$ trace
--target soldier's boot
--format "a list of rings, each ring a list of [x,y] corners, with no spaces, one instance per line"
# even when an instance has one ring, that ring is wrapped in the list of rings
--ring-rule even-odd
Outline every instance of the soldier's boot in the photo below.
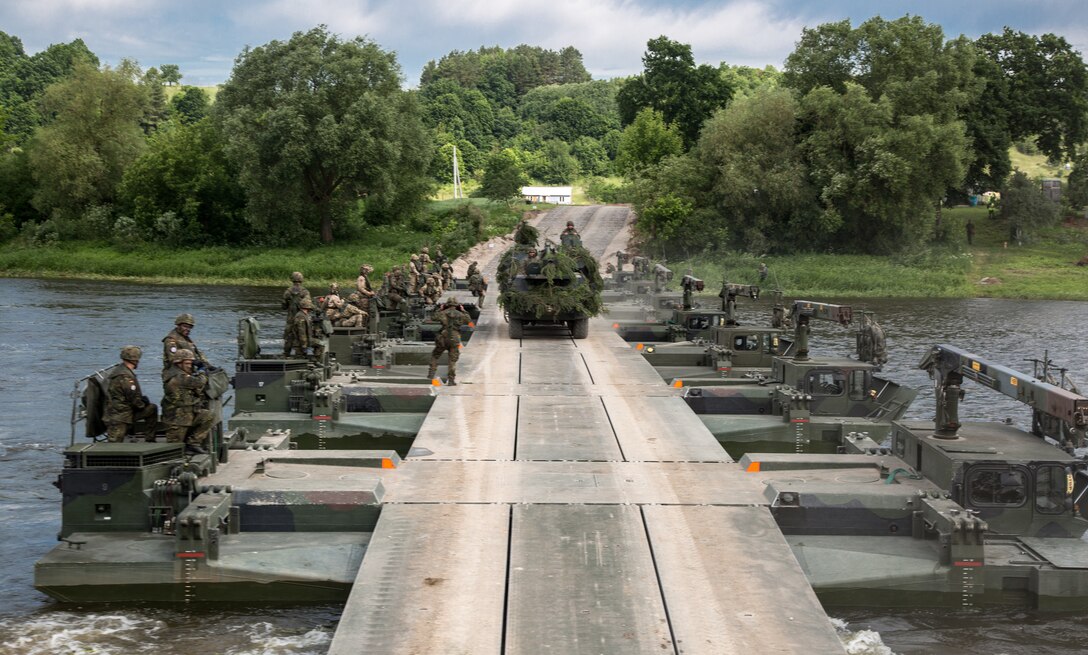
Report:
[[[455,373],[453,374],[448,377],[447,384],[446,382],[447,386],[457,386],[456,377]]]
[[[428,380],[433,380],[436,376],[437,370],[435,365],[431,365],[428,370],[427,376]]]

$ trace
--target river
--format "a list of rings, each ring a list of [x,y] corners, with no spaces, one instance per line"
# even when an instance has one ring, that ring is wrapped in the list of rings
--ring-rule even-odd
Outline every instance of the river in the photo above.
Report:
[[[131,343],[146,349],[140,376],[147,394],[159,402],[160,339],[173,327],[173,317],[187,311],[198,318],[192,337],[213,363],[230,366],[236,355],[236,324],[244,316],[257,316],[271,338],[280,332],[282,319],[276,289],[184,286],[152,286],[106,282],[0,279],[0,462],[4,483],[0,489],[0,580],[5,596],[0,606],[0,653],[141,653],[320,654],[326,651],[339,614],[339,606],[196,608],[108,606],[86,607],[60,606],[32,588],[34,562],[56,544],[61,498],[53,486],[69,436],[70,393],[76,378],[117,361],[119,347]],[[923,389],[908,416],[927,419],[933,412],[931,385],[925,373],[915,368],[926,347],[938,341],[958,345],[1022,371],[1032,371],[1026,358],[1042,356],[1045,349],[1058,364],[1070,367],[1082,386],[1088,385],[1088,302],[970,300],[889,300],[845,301],[875,311],[888,336],[891,359],[884,372],[896,381]],[[958,612],[945,609],[879,610],[832,610],[832,615],[847,622],[855,653],[902,653],[1068,654],[1084,652],[1088,637],[1088,618],[1015,609],[987,609]],[[1008,417],[1024,428],[1031,417],[1022,405],[967,382],[967,398],[960,411],[963,419],[1003,420]],[[854,343],[847,329],[816,323],[812,341],[814,352],[848,354]],[[769,304],[740,302],[742,321],[764,323],[769,315]]]

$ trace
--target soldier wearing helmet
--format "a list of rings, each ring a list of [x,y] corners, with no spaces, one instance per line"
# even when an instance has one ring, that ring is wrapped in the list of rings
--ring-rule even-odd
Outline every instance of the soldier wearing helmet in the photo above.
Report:
[[[289,337],[289,333],[292,329],[292,325],[295,315],[298,313],[302,299],[311,300],[310,292],[302,286],[303,278],[302,273],[296,271],[291,274],[292,285],[285,290],[282,301],[282,308],[287,310],[286,321],[284,333],[285,348],[284,356],[290,356],[290,351],[288,343]]]
[[[285,357],[313,355],[312,320],[311,315],[314,308],[313,302],[307,297],[300,301],[298,310],[288,323],[285,338]]]
[[[409,295],[418,295],[421,286],[419,277],[420,271],[419,256],[413,253],[410,257],[410,261],[407,267],[407,271],[405,276],[406,282],[406,290]]]
[[[185,443],[187,453],[203,454],[207,452],[203,446],[215,421],[215,416],[205,405],[204,390],[208,382],[206,374],[194,369],[195,353],[188,349],[180,349],[173,354],[173,363],[164,376],[163,421],[166,427],[166,437],[168,443]]]
[[[468,287],[473,296],[477,297],[477,306],[482,309],[484,306],[484,298],[487,286],[487,282],[478,267],[478,263],[474,260],[467,271]]]
[[[353,292],[348,296],[347,300],[339,310],[339,318],[334,324],[341,327],[366,327],[368,315],[365,311],[360,308],[361,297],[358,292]]]
[[[166,372],[170,367],[174,356],[180,349],[186,349],[193,352],[195,365],[199,369],[207,367],[209,363],[189,336],[192,329],[195,324],[195,319],[193,315],[188,313],[184,313],[177,316],[175,320],[175,328],[162,339],[163,345],[163,372],[164,380]]]
[[[370,301],[376,294],[369,278],[369,276],[374,270],[372,266],[368,264],[363,264],[360,268],[360,273],[357,279],[356,290],[360,295],[359,308],[369,314],[369,321],[372,325],[372,331],[377,331],[377,321],[378,315],[377,304]]]
[[[107,404],[103,419],[107,428],[107,439],[111,442],[122,442],[127,434],[139,434],[149,441],[153,441],[158,415],[158,408],[143,394],[135,372],[142,354],[141,348],[134,346],[124,346],[120,352],[121,361],[106,374]]]
[[[455,298],[450,297],[445,302],[440,310],[434,316],[440,324],[440,328],[435,337],[435,345],[431,355],[428,377],[433,380],[437,371],[438,361],[443,352],[448,353],[447,376],[447,385],[456,386],[456,364],[458,360],[461,342],[460,335],[460,328],[469,322],[470,318]]]

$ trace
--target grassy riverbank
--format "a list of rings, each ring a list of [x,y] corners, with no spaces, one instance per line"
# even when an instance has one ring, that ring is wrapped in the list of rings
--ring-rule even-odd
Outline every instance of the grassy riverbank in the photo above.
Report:
[[[379,226],[364,228],[357,239],[328,246],[271,248],[263,247],[209,247],[181,249],[146,243],[124,244],[68,242],[32,247],[10,242],[0,248],[0,276],[120,280],[164,284],[204,284],[282,286],[293,270],[303,271],[309,281],[354,281],[361,263],[371,263],[379,274],[396,264],[407,262],[409,255],[425,245],[443,244],[446,255],[454,255],[472,245],[469,226],[453,217],[414,226]],[[521,215],[521,207],[509,207],[477,199],[432,202],[432,212],[435,216],[466,202],[480,208],[485,214],[481,231],[483,240],[512,231]]]
[[[944,217],[950,237],[948,243],[922,252],[883,257],[874,256],[818,254],[760,258],[743,254],[731,254],[711,259],[700,258],[670,264],[676,275],[681,277],[690,268],[695,276],[705,280],[709,289],[716,289],[725,274],[730,282],[758,283],[757,267],[760,261],[767,262],[770,273],[765,289],[782,288],[788,296],[835,297],[975,297],[1088,300],[1088,266],[1075,266],[1077,261],[1088,255],[1088,226],[1081,224],[1048,228],[1021,245],[1008,242],[1007,228],[1002,221],[988,219],[986,209],[963,207],[945,211]],[[965,225],[969,218],[976,225],[973,245],[967,246]]]
[[[790,297],[986,297],[1088,300],[1088,267],[1073,265],[1088,253],[1088,226],[1055,226],[1022,245],[1008,244],[1004,223],[988,220],[985,208],[956,208],[945,213],[950,243],[923,252],[886,257],[877,256],[814,254],[763,258],[772,273],[764,288],[781,287]],[[156,283],[259,285],[281,286],[292,270],[303,270],[310,281],[352,280],[361,262],[371,262],[379,272],[405,260],[422,245],[440,242],[459,228],[432,224],[430,232],[401,227],[370,227],[354,242],[308,248],[236,248],[214,247],[180,250],[145,244],[119,246],[100,243],[69,243],[29,248],[10,243],[0,249],[0,275],[7,276],[129,280]],[[713,290],[727,272],[730,282],[757,283],[759,258],[742,254],[730,254],[669,264],[679,277],[690,268]],[[511,231],[523,209],[472,201],[488,213],[483,229],[484,238]],[[969,217],[977,227],[973,246],[966,245],[964,225]],[[450,200],[433,203],[436,213],[462,202]]]

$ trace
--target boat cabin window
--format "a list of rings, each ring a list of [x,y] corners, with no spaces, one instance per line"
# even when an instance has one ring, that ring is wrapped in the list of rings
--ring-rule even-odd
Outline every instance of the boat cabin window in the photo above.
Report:
[[[760,348],[761,339],[759,334],[742,335],[738,334],[733,336],[733,350],[738,351],[758,351]]]
[[[852,400],[864,400],[868,398],[869,392],[868,376],[867,371],[861,370],[854,370],[849,373],[848,380],[849,395]]]
[[[846,387],[846,377],[841,371],[814,371],[810,373],[807,378],[808,385],[808,392],[813,395],[830,396],[842,395]]]
[[[710,318],[704,315],[697,315],[695,316],[690,316],[688,320],[688,329],[702,330],[710,328]]]
[[[1041,513],[1058,514],[1066,510],[1065,503],[1067,487],[1067,474],[1064,467],[1051,465],[1039,467],[1036,472],[1035,506],[1037,511]]]
[[[1010,469],[983,469],[974,471],[970,474],[967,484],[970,504],[974,506],[995,507],[993,506],[1016,507],[1022,506],[1025,502],[1027,497],[1027,485],[1025,471]]]

